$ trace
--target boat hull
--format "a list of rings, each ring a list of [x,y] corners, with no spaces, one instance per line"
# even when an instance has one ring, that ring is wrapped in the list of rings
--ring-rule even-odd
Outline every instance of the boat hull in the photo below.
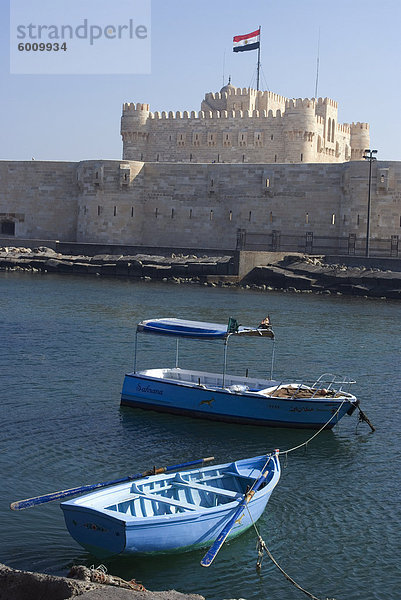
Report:
[[[210,388],[179,382],[173,382],[137,373],[130,373],[125,376],[121,397],[121,405],[218,421],[264,426],[319,429],[326,424],[326,428],[331,429],[356,403],[339,398],[317,399],[298,399],[271,397],[253,393],[241,392],[234,392],[221,388]],[[332,418],[338,409],[339,413]]]
[[[188,551],[211,545],[237,510],[249,483],[251,485],[260,476],[262,469],[266,470],[266,455],[217,467],[209,467],[202,469],[203,473],[212,473],[211,480],[216,482],[215,471],[223,481],[231,478],[245,481],[241,488],[237,487],[235,492],[221,488],[204,486],[205,479],[199,478],[200,485],[180,478],[177,484],[187,494],[190,488],[192,494],[203,494],[204,504],[189,503],[184,500],[176,501],[170,496],[166,497],[166,504],[180,507],[183,512],[175,512],[166,507],[160,515],[161,495],[156,492],[163,488],[167,479],[174,488],[174,482],[180,474],[174,474],[165,479],[165,475],[156,475],[140,480],[135,484],[125,483],[95,492],[61,504],[67,528],[71,536],[83,547],[100,558],[116,555],[130,555],[163,554]],[[260,488],[249,501],[245,510],[235,523],[229,535],[230,539],[242,533],[258,520],[264,510],[272,492],[280,477],[280,466],[278,452],[269,459],[266,485]],[[151,502],[154,514],[146,516],[142,513],[144,509],[142,503],[137,517],[132,502],[147,502],[149,511],[149,501],[155,488],[156,494]],[[137,493],[142,481],[151,490],[140,499],[141,492]],[[228,496],[225,501],[214,505],[215,500],[210,499],[218,489],[217,496]],[[232,474],[234,465],[239,465],[241,469]],[[162,487],[154,488],[155,484]]]
[[[188,514],[169,520],[164,517],[157,519],[143,519],[144,523],[128,524],[92,511],[76,510],[70,511],[64,505],[63,510],[67,528],[71,536],[84,548],[99,558],[105,558],[116,555],[136,555],[182,553],[209,546],[214,542],[218,534],[229,521],[237,507],[237,504],[229,510],[219,510],[207,515],[193,515]],[[229,540],[243,533],[255,522],[260,518],[270,497],[270,493],[250,503],[240,522],[235,524],[228,537]]]

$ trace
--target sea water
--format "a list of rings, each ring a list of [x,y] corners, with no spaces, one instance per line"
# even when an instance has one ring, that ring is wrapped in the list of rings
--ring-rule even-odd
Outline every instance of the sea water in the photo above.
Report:
[[[339,600],[396,599],[401,597],[400,537],[401,403],[400,353],[401,305],[397,302],[337,296],[272,292],[113,279],[3,272],[0,276],[0,456],[2,483],[0,490],[0,561],[15,568],[65,575],[73,564],[96,565],[101,562],[78,546],[65,529],[63,515],[57,502],[18,512],[9,511],[9,502],[67,488],[121,477],[157,466],[164,466],[213,455],[218,463],[256,455],[275,449],[290,450],[308,439],[314,432],[217,423],[120,407],[120,394],[124,373],[132,369],[135,324],[144,318],[175,317],[226,323],[231,315],[244,325],[255,326],[269,313],[276,335],[274,376],[315,379],[326,371],[356,379],[352,389],[377,431],[358,423],[357,413],[345,417],[333,431],[324,431],[306,446],[282,456],[282,476],[256,529],[283,570],[314,596]],[[128,579],[135,578],[152,590],[172,589],[203,594],[208,599],[241,598],[267,600],[289,600],[304,597],[265,556],[261,571],[257,571],[256,531],[252,529],[224,546],[209,569],[199,566],[203,551],[153,558],[115,558],[105,563],[110,573]],[[249,339],[230,342],[228,371],[258,376],[270,375],[272,341]],[[180,367],[222,369],[224,356],[221,343],[186,343],[180,349]],[[175,366],[175,341],[141,336],[139,367]]]

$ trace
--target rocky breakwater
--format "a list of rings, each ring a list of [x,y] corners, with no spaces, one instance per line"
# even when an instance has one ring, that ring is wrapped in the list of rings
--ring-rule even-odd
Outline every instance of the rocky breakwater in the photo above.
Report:
[[[83,600],[205,600],[203,596],[195,594],[184,594],[174,590],[153,592],[145,590],[142,585],[138,585],[134,580],[127,582],[117,577],[105,574],[102,570],[80,566],[72,567],[68,577],[61,577],[13,569],[0,563],[0,600],[64,600],[78,597]]]
[[[34,248],[2,247],[0,251],[0,270],[19,270],[54,273],[90,274],[96,276],[145,278],[156,279],[190,279],[199,278],[200,282],[210,276],[231,276],[234,271],[234,262],[232,256],[202,256],[177,254],[172,254],[168,256],[160,255],[136,254],[131,256],[123,255],[109,255],[105,254],[92,256],[63,255],[49,248],[43,247]]]
[[[401,272],[361,266],[346,266],[342,264],[329,264],[325,262],[324,256],[315,257],[288,254],[281,262],[273,264],[256,266],[244,279],[241,284],[273,289],[331,294],[343,294],[367,297],[401,299]]]

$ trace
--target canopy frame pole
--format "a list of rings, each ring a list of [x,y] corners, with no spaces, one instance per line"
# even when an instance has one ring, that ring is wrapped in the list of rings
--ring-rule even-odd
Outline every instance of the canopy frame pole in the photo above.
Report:
[[[270,375],[270,379],[273,380],[273,375],[275,356],[275,338],[273,338],[272,354],[271,361]]]
[[[138,330],[137,328],[135,333],[134,350],[134,363],[133,368],[135,374],[136,372],[137,356],[138,334]]]
[[[224,361],[223,365],[222,384],[222,388],[226,387],[225,386],[225,380],[227,364],[227,356],[228,346],[228,342],[229,336],[232,334],[227,334],[227,335],[224,341]]]
[[[179,339],[177,336],[176,341],[176,355],[175,368],[178,368],[179,360]]]

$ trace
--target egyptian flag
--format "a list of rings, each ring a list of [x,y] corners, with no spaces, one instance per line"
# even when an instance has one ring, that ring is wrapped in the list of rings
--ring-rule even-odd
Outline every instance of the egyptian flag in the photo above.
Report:
[[[260,27],[259,29],[251,33],[244,35],[234,36],[233,41],[233,52],[239,52],[258,49],[260,44]]]

